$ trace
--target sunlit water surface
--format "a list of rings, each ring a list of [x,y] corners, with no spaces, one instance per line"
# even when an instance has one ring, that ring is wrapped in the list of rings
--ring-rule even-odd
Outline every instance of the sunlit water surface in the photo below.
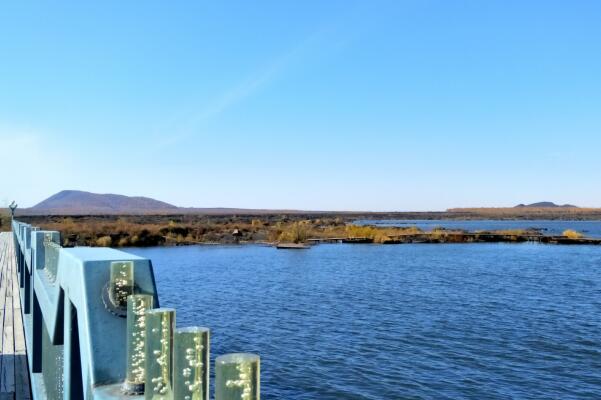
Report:
[[[253,245],[231,246],[205,246],[135,249],[126,250],[152,259],[162,306],[177,307],[177,326],[200,325],[212,328],[212,357],[229,352],[256,352],[262,356],[262,398],[272,399],[601,399],[601,247],[522,244],[471,244],[341,245],[320,245],[307,250],[283,250]]]

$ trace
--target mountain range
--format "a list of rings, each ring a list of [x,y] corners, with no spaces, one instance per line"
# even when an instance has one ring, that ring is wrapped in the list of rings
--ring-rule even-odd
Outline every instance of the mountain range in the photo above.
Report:
[[[284,213],[306,213],[306,211],[298,210],[277,210],[230,208],[191,208],[181,207],[161,201],[147,197],[135,196],[131,197],[117,194],[100,194],[76,190],[63,190],[53,195],[32,207],[18,210],[21,215],[72,215],[149,214],[211,214],[215,215],[234,214],[246,214],[253,215]],[[567,209],[579,207],[568,204],[560,205],[547,201],[528,204],[519,204],[512,209],[534,209],[538,208],[551,209]],[[461,211],[461,209],[452,209],[448,212]],[[311,213],[321,213],[315,211]]]

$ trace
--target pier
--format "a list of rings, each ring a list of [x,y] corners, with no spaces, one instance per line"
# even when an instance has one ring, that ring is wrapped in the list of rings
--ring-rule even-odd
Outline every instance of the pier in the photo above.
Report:
[[[0,337],[1,343],[0,350],[0,400],[31,400],[31,392],[27,365],[23,323],[15,254],[12,234],[8,232],[0,232]]]
[[[150,399],[154,400],[193,399],[207,400],[214,397],[209,394],[210,329],[202,327],[176,327],[176,309],[160,308],[151,260],[113,249],[84,247],[62,248],[60,232],[42,230],[24,223],[12,221],[13,232],[0,233],[0,330],[2,341],[0,360],[0,400],[10,400]],[[260,357],[254,354],[234,353],[220,356],[215,360],[216,400],[260,400]]]

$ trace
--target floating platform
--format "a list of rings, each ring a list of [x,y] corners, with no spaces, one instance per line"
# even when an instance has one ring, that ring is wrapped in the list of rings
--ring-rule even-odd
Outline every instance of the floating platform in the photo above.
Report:
[[[278,249],[290,249],[295,250],[308,249],[311,247],[307,245],[302,243],[281,243],[276,245],[277,250]]]

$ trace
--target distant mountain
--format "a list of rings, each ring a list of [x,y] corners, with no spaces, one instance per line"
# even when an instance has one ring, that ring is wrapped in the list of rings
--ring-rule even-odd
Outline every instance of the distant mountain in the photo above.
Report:
[[[56,214],[91,214],[142,213],[177,211],[178,207],[167,203],[150,198],[144,197],[130,197],[122,195],[112,194],[99,194],[82,191],[72,190],[64,190],[52,196],[32,207],[27,211],[35,213]]]
[[[253,215],[305,213],[307,211],[295,210],[278,210],[231,208],[215,207],[211,208],[181,207],[146,197],[131,197],[115,194],[99,194],[74,190],[64,190],[52,196],[30,208],[24,208],[17,211],[17,215],[139,215],[143,214],[150,215],[200,214],[209,215],[229,215],[240,214]],[[316,214],[324,213],[320,211],[311,211]]]
[[[524,204],[520,204],[514,207],[517,208],[578,208],[577,206],[568,204],[560,205],[558,205],[552,202],[544,201],[543,202],[539,202],[526,205]]]

